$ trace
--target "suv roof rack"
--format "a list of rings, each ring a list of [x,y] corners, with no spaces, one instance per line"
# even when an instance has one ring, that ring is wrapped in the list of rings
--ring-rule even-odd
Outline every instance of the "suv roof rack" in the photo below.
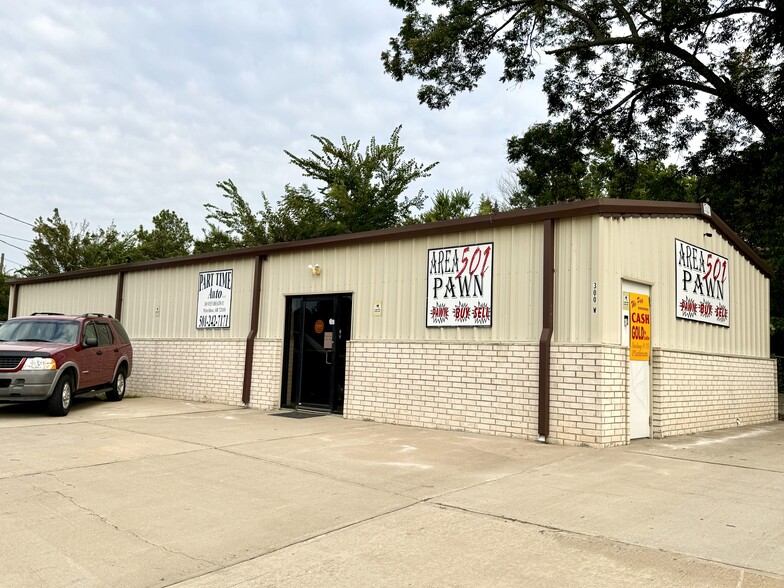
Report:
[[[64,313],[54,312],[32,312],[30,316],[48,315],[49,316],[64,316]]]
[[[102,317],[113,318],[112,316],[107,314],[101,313],[85,313],[80,316],[84,318],[95,317]]]

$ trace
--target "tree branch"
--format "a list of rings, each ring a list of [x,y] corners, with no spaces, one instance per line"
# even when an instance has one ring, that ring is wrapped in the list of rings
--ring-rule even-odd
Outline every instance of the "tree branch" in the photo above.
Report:
[[[625,37],[612,37],[587,41],[548,51],[545,53],[558,56],[570,52],[596,47],[627,45],[652,49],[676,58],[704,79],[715,90],[709,93],[719,97],[734,109],[746,120],[766,136],[776,135],[776,128],[766,113],[743,98],[729,82],[715,72],[695,55],[675,44],[667,41],[651,40],[627,36]]]
[[[625,8],[623,4],[617,0],[612,0],[613,4],[618,12],[621,16],[626,22],[629,27],[630,32],[632,37],[639,38],[639,33],[635,23],[629,12]]]

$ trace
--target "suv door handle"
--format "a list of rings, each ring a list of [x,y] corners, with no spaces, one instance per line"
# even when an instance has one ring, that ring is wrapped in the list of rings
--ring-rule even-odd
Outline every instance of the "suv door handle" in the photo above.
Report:
[[[100,355],[99,356],[103,354],[103,352],[99,350],[100,351],[96,351],[96,355]]]

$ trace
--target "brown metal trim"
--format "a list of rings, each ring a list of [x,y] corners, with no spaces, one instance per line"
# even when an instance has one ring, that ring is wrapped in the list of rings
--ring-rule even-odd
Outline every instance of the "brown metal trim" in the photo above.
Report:
[[[306,249],[327,248],[406,239],[507,226],[542,222],[547,219],[561,219],[596,215],[694,217],[702,218],[711,224],[766,276],[772,277],[772,268],[763,260],[733,231],[715,213],[708,214],[699,203],[689,203],[610,199],[600,199],[565,203],[530,209],[519,209],[490,215],[422,224],[276,244],[230,251],[206,253],[182,257],[125,264],[103,268],[90,269],[39,277],[8,280],[9,284],[45,282],[108,275],[120,272],[142,271],[217,261],[224,261]]]
[[[115,313],[114,315],[117,320],[122,320],[123,299],[124,289],[124,282],[125,272],[118,272],[117,285],[115,307]]]
[[[555,224],[553,219],[546,219],[543,223],[544,232],[543,239],[543,304],[542,327],[539,343],[539,385],[538,408],[538,432],[541,439],[545,441],[549,433],[551,348],[551,342],[553,334],[554,316],[554,301],[555,245],[554,230]]]
[[[260,310],[260,299],[263,261],[267,258],[261,255],[256,257],[254,268],[254,272],[252,292],[252,303],[250,321],[250,328],[246,340],[245,358],[243,382],[242,395],[242,403],[247,406],[250,402],[250,398],[252,374],[254,356],[255,340],[258,329],[258,325]]]
[[[18,301],[19,295],[21,288],[19,285],[10,285],[13,290],[13,302],[11,310],[8,318],[13,318],[17,316],[18,308]]]

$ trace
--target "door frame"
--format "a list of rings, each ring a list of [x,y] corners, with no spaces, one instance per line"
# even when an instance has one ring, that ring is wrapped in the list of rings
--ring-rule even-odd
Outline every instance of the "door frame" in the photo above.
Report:
[[[311,293],[285,296],[284,310],[285,314],[283,344],[283,357],[281,387],[281,407],[311,410],[319,410],[342,414],[343,409],[346,368],[346,343],[350,340],[353,309],[353,294],[349,292],[337,293]],[[295,300],[299,300],[301,309],[309,301],[332,300],[334,317],[333,333],[338,332],[333,337],[332,362],[329,372],[329,401],[327,405],[301,403],[302,372],[305,367],[305,356],[304,352],[305,340],[303,333],[305,318],[302,314],[302,322],[299,326],[299,341],[291,340],[297,338],[292,323],[292,308]],[[341,375],[343,382],[337,382]]]

